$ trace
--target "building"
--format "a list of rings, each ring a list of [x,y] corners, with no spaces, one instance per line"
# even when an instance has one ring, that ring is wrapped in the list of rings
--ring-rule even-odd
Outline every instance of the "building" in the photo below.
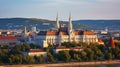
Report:
[[[53,53],[58,53],[60,51],[64,51],[65,50],[69,51],[71,49],[64,47],[66,46],[59,46],[53,49]]]
[[[32,28],[32,32],[37,32],[36,26],[33,26]]]
[[[96,34],[95,36],[95,33],[91,31],[86,31],[78,30],[74,30],[73,28],[71,14],[69,17],[69,22],[68,27],[64,27],[62,26],[61,28],[58,18],[58,17],[57,15],[56,22],[56,28],[57,30],[42,31],[39,32],[37,37],[36,38],[36,44],[40,45],[42,47],[49,47],[47,46],[52,45],[55,44],[53,45],[59,44],[60,46],[62,42],[78,42],[76,43],[81,42],[83,42],[92,43],[90,42],[94,43],[98,42],[98,38]]]
[[[104,42],[100,39],[98,39],[98,44],[103,45],[104,45]]]
[[[18,39],[14,36],[10,35],[0,35],[0,45],[5,45],[16,44],[17,40]]]
[[[110,39],[109,43],[111,48],[115,48],[115,42],[113,37],[110,37]]]
[[[11,34],[11,31],[7,30],[0,30],[0,35],[7,35]]]
[[[43,57],[47,57],[47,52],[46,52],[41,49],[30,49],[29,51],[25,52],[21,52],[23,55],[28,56],[39,56],[43,55]]]
[[[111,35],[116,38],[119,38],[120,36],[120,32],[111,32]]]
[[[54,53],[58,53],[59,51],[63,51],[67,50],[68,51],[72,50],[77,51],[81,51],[85,48],[81,47],[77,47],[67,48],[64,46],[59,46],[53,49],[53,51]]]
[[[107,26],[105,29],[100,31],[100,34],[108,34],[108,31]]]

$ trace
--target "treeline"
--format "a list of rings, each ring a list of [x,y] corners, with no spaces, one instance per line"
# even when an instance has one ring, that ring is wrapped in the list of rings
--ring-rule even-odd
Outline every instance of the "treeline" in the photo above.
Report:
[[[96,43],[90,43],[89,45],[86,43],[70,43],[64,42],[66,43],[62,43],[62,46],[66,46],[67,48],[74,47],[78,46],[85,47],[85,49],[81,51],[72,51],[74,50],[66,51],[60,51],[57,53],[53,53],[52,48],[57,46],[51,46],[48,48],[47,49],[47,50],[49,54],[48,60],[50,60],[47,62],[51,63],[56,62],[56,63],[63,62],[81,62],[85,61],[83,62],[88,61],[97,61],[112,60],[117,60],[115,59],[119,60],[120,58],[120,42],[114,44],[117,46],[115,48],[107,47],[105,46],[107,45],[99,45]]]
[[[43,56],[38,57],[24,56],[23,53],[22,55],[20,51],[29,51],[31,49],[41,49],[41,47],[33,44],[27,45],[23,44],[21,45],[17,45],[15,46],[16,47],[10,48],[6,45],[0,45],[0,65],[7,64],[30,64],[35,63],[37,57],[38,63],[42,62],[40,61],[43,60]]]
[[[30,49],[42,49],[42,48],[33,44],[27,45],[17,45],[13,48],[9,48],[9,47],[4,45],[3,47],[1,44],[0,49],[0,63],[1,65],[8,64],[33,64],[48,63],[53,63],[68,62],[76,62],[80,61],[78,62],[87,61],[97,61],[112,60],[120,59],[120,44],[119,42],[115,44],[117,46],[114,48],[109,48],[104,45],[99,45],[90,43],[92,44],[88,45],[84,43],[78,43],[80,44],[72,43],[63,43],[61,44],[67,47],[71,47],[82,46],[82,47],[84,46],[85,47],[84,50],[80,51],[72,51],[74,50],[66,51],[59,51],[58,53],[54,53],[52,49],[57,46],[51,46],[47,48],[44,48],[44,49],[47,53],[47,57],[43,57],[42,55],[40,56],[35,56],[33,57],[29,56],[25,56],[19,52],[22,51],[28,51]]]

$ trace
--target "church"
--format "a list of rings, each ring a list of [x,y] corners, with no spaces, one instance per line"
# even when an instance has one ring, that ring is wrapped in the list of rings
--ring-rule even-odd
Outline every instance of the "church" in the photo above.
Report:
[[[37,36],[36,39],[36,44],[37,44],[44,48],[44,47],[48,47],[50,45],[57,45],[55,44],[61,45],[61,43],[66,42],[74,42],[78,43],[81,42],[94,43],[98,42],[98,38],[96,34],[92,31],[88,31],[78,30],[74,30],[73,27],[72,22],[72,18],[70,14],[69,16],[69,20],[68,27],[64,27],[60,25],[58,16],[57,14],[56,21],[56,30],[52,30],[40,31]]]

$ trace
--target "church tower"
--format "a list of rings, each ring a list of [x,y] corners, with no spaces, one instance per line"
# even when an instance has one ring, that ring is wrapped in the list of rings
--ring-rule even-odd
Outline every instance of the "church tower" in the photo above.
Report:
[[[72,24],[72,20],[71,15],[70,13],[69,18],[68,30],[69,36],[73,31]]]
[[[27,36],[27,30],[25,25],[24,28],[24,36]]]
[[[74,34],[72,22],[71,13],[69,16],[69,21],[68,28],[69,40],[71,42],[75,41],[74,40]]]
[[[110,39],[110,47],[115,48],[114,38],[111,36]]]
[[[57,13],[56,20],[56,28],[59,29],[60,27],[58,16],[58,15]]]

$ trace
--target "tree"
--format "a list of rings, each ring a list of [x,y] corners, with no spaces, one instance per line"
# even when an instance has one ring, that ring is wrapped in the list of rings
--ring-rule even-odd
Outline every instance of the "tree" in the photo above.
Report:
[[[39,56],[34,56],[35,62],[36,63],[43,63],[44,59],[43,55]]]
[[[47,61],[50,62],[55,62],[54,58],[50,52],[48,52],[47,55]]]
[[[77,53],[76,51],[72,50],[70,50],[69,53],[72,59],[74,59],[74,54]]]
[[[9,63],[12,64],[13,62],[12,58],[8,58]]]
[[[27,64],[32,64],[36,61],[35,60],[34,58],[30,56],[26,56],[26,59],[25,60]]]
[[[43,63],[44,62],[44,58],[42,54],[39,58],[39,63]]]
[[[0,49],[8,49],[8,45],[0,45]]]
[[[81,61],[81,59],[78,54],[74,54],[74,59],[78,61]]]
[[[71,57],[69,54],[69,51],[59,51],[58,56],[59,54],[58,58],[59,60],[67,62],[70,61]]]
[[[98,45],[97,48],[98,46],[98,50],[99,49],[103,52],[101,53],[105,53],[105,46],[103,45]]]
[[[116,46],[116,47],[111,49],[112,54],[114,55],[117,60],[119,57],[120,56],[118,56],[120,52],[120,48]]]
[[[4,64],[2,63],[4,62],[0,61],[0,66]]]
[[[118,46],[120,49],[120,42],[116,42],[115,44],[117,48]]]
[[[17,45],[13,48],[17,51],[20,51],[21,50],[21,46],[19,45]]]
[[[81,51],[80,54],[81,59],[84,61],[88,60],[87,59],[87,53],[85,51]]]
[[[87,60],[92,61],[94,57],[94,53],[90,48],[86,48],[85,51],[87,54]]]
[[[113,53],[108,52],[110,53],[106,53],[105,55],[105,59],[107,60],[111,60],[115,57],[111,54]]]

